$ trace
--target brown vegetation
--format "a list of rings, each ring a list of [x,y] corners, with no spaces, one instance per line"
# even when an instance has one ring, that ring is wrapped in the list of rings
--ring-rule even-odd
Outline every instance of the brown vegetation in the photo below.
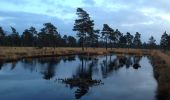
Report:
[[[151,60],[154,67],[154,73],[156,80],[157,78],[158,86],[158,90],[157,94],[158,92],[157,96],[158,100],[170,100],[170,57],[169,55],[164,53],[160,51],[154,51],[150,54],[152,55],[152,60]]]
[[[126,54],[134,54],[138,55],[149,54],[147,50],[133,49],[114,49],[110,50],[112,49],[106,51],[106,49],[104,48],[90,48],[86,49],[83,51],[82,52],[81,48],[54,48],[46,47],[42,48],[34,47],[0,47],[0,57],[1,61],[4,60],[4,61],[11,60],[16,60],[24,58],[36,57],[40,57],[55,56],[63,56],[79,54],[92,55],[102,55],[108,53],[112,53],[123,54],[121,55]]]

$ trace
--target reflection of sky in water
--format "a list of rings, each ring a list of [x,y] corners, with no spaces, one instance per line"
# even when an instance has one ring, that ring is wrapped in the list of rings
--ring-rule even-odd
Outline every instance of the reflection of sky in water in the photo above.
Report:
[[[85,59],[81,61],[77,55],[75,59],[63,58],[55,58],[51,59],[49,58],[45,60],[41,59],[27,60],[23,60],[16,63],[8,63],[1,66],[0,75],[0,100],[30,100],[34,99],[47,100],[47,99],[54,100],[75,99],[75,92],[79,87],[75,86],[71,89],[69,88],[69,84],[58,81],[57,79],[68,79],[75,80],[75,77],[81,80],[82,71],[83,69],[84,74],[89,76],[89,79],[96,80],[101,80],[103,84],[94,86],[89,86],[86,94],[82,95],[81,99],[86,100],[92,100],[96,99],[101,100],[114,100],[112,99],[119,100],[155,100],[157,85],[156,81],[153,76],[153,69],[147,57],[142,57],[138,63],[141,67],[135,70],[132,66],[134,65],[134,58],[132,57],[129,58],[132,63],[128,68],[125,64],[121,65],[120,60],[128,62],[128,56],[124,59],[114,56],[106,56],[108,57],[102,56],[96,58],[92,57],[94,58],[87,60]],[[110,66],[109,65],[110,63],[115,64]],[[83,62],[83,67],[82,65]]]

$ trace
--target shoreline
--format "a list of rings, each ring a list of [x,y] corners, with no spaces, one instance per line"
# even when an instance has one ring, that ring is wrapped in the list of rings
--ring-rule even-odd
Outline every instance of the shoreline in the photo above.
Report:
[[[170,56],[167,54],[163,53],[160,51],[154,51],[153,53],[152,51],[151,57],[152,55],[151,60],[151,62],[153,66],[153,68],[154,76],[158,83],[157,98],[159,100],[170,100]]]

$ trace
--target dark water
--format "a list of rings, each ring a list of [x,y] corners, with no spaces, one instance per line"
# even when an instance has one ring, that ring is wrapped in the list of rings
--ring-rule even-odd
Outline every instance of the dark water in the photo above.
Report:
[[[21,60],[17,62],[1,64],[0,69],[0,100],[72,100],[76,99],[89,100],[156,100],[157,83],[153,76],[153,69],[147,57],[138,57],[132,56],[120,57],[114,55],[110,56],[87,57],[83,56],[75,56],[52,58],[30,59]]]

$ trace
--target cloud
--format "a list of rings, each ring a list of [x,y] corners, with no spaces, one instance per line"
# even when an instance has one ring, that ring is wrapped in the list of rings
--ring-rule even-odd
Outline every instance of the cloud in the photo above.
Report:
[[[93,6],[95,3],[93,0],[83,0],[83,4],[84,2],[85,4]]]
[[[70,27],[70,23],[66,23],[62,20],[58,19],[58,18],[45,15],[40,14],[36,14],[24,12],[4,12],[0,11],[2,19],[0,17],[0,26],[3,26],[4,29],[10,31],[10,26],[12,26],[16,28],[20,33],[24,31],[26,29],[32,26],[36,27],[39,32],[41,28],[42,28],[44,23],[50,22],[55,25],[58,29],[58,31],[61,33],[68,34],[70,35],[74,33],[72,32],[73,33],[69,33],[73,30]]]

